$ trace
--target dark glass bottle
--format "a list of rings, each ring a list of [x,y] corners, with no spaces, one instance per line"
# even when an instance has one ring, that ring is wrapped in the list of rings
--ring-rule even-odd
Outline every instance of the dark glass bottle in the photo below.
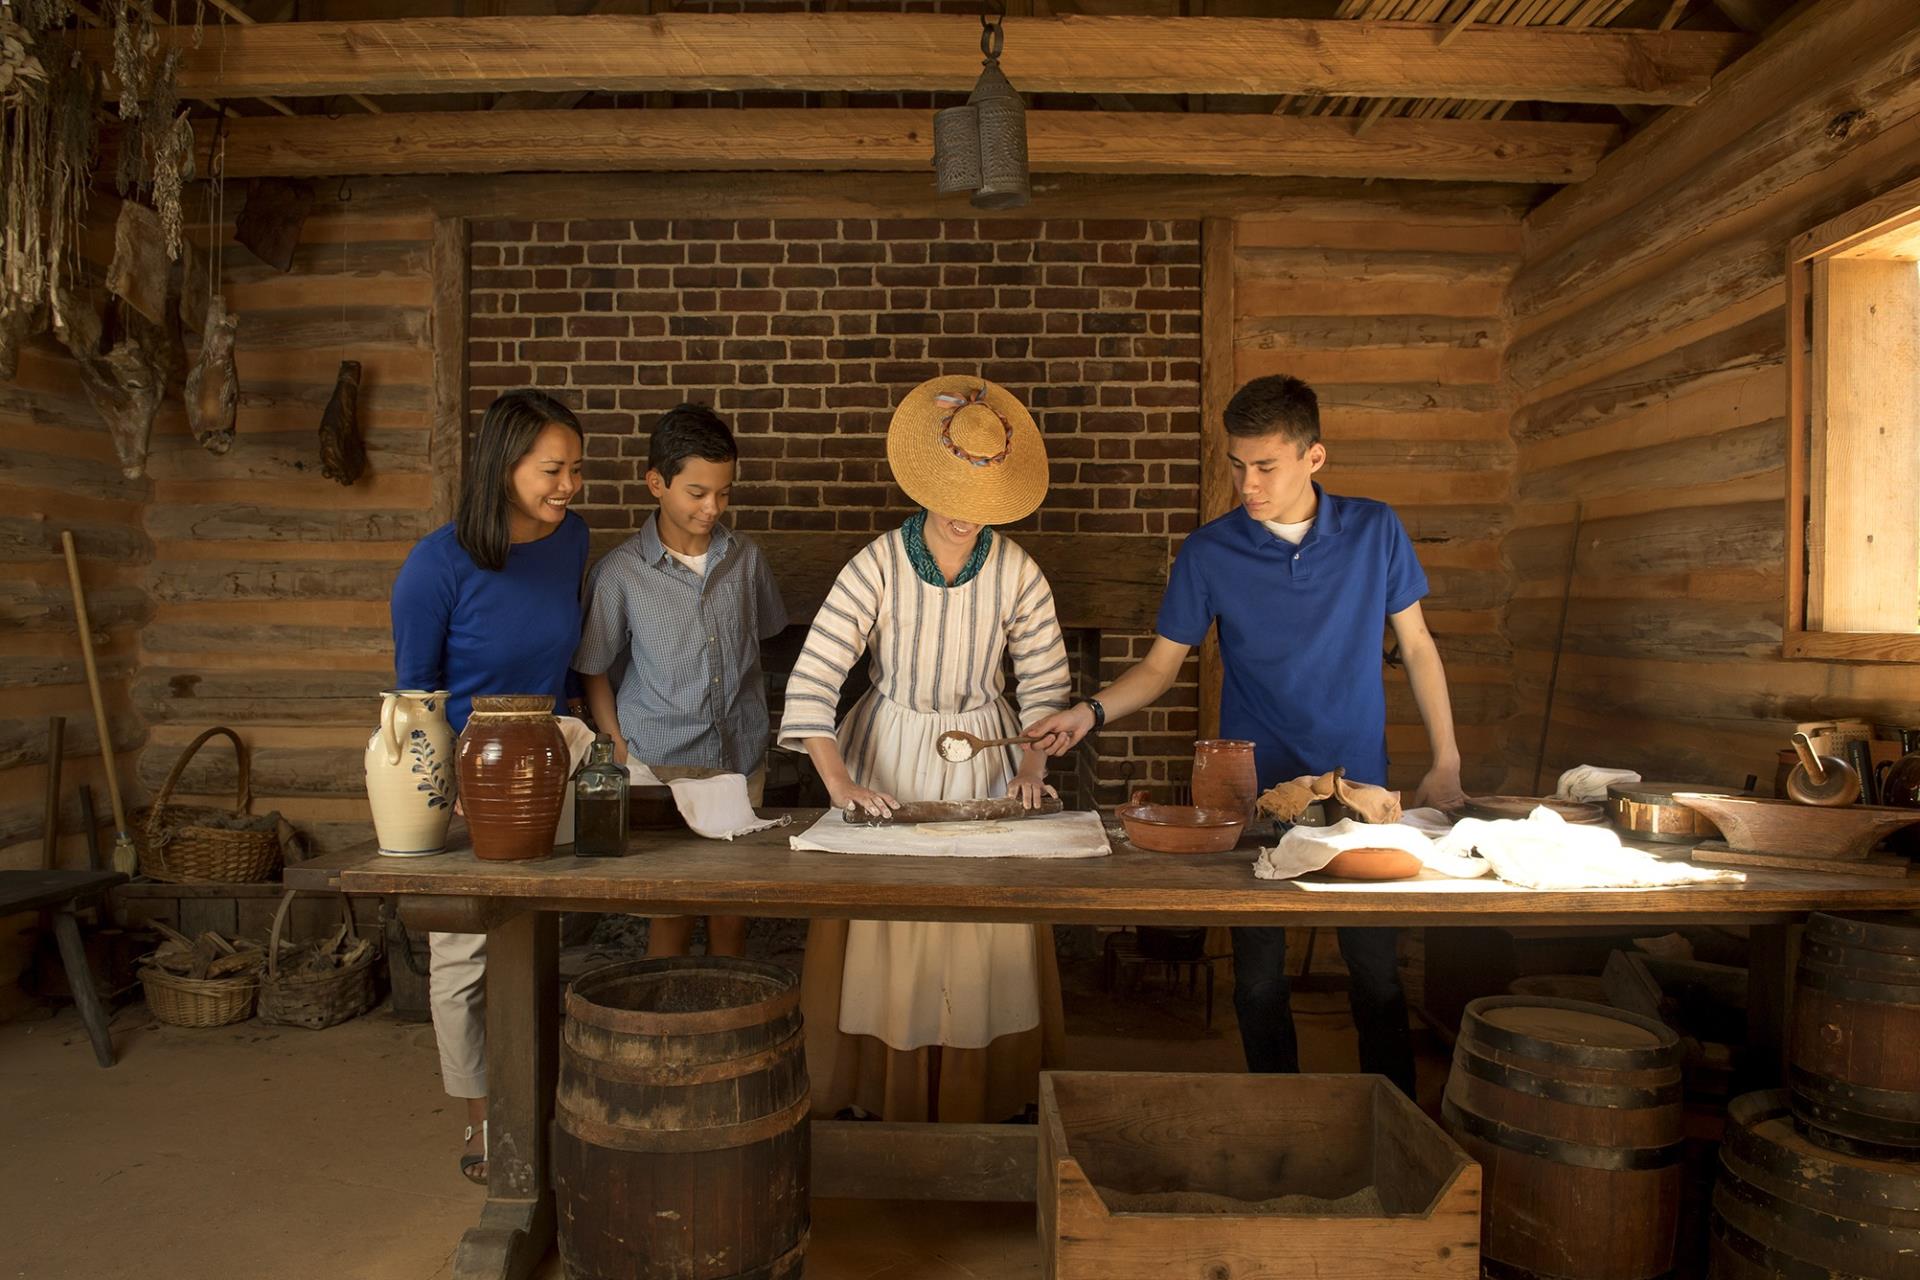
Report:
[[[1880,764],[1880,804],[1890,806],[1920,808],[1920,729],[1904,728],[1900,730],[1903,754],[1897,761]]]
[[[629,778],[626,768],[614,760],[612,738],[601,733],[591,745],[588,760],[575,776],[575,855],[583,857],[619,857],[628,853]]]

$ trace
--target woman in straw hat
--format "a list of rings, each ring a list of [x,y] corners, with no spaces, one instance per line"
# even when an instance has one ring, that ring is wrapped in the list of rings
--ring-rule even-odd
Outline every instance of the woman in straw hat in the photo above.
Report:
[[[1000,739],[1069,704],[1066,649],[1046,579],[1029,555],[989,526],[1019,520],[1037,509],[1048,487],[1047,461],[1040,432],[1015,396],[979,378],[948,376],[922,383],[901,402],[888,429],[888,457],[896,482],[923,510],[866,546],[843,568],[817,615],[789,681],[779,745],[809,752],[835,804],[885,812],[901,802],[1013,796],[1034,807],[1048,794],[1043,753],[992,747],[961,763],[942,758],[935,740],[949,729]],[[1037,1071],[1064,1041],[1058,979],[1050,931],[1030,925],[819,920],[809,931],[802,995],[816,1113],[831,1116],[848,1109],[890,1120],[1000,1121],[1020,1114],[1037,1095]],[[835,717],[843,681],[864,654],[874,683],[837,727]],[[1003,697],[1003,659],[1012,657],[1018,716]]]

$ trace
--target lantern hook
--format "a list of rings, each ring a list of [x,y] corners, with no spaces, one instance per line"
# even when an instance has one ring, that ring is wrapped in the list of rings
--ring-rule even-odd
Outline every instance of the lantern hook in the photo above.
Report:
[[[981,39],[981,51],[988,61],[997,61],[1002,51],[1004,43],[1003,21],[1006,13],[1005,0],[986,0],[981,16],[983,32]]]

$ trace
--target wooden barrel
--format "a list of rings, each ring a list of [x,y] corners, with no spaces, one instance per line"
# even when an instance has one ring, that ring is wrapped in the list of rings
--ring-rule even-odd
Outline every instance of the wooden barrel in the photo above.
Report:
[[[1837,1152],[1811,1142],[1793,1121],[1786,1091],[1745,1094],[1731,1102],[1721,1155],[1722,1174],[1713,1199],[1709,1280],[1856,1280],[1893,1280],[1920,1275],[1920,1165]]]
[[[1453,1136],[1483,1167],[1482,1257],[1486,1275],[1504,1280],[1651,1280],[1673,1267],[1683,1151],[1681,1052],[1678,1035],[1655,1020],[1596,1004],[1531,996],[1499,996],[1473,1000],[1465,1010],[1443,1103],[1443,1120]]]
[[[553,1168],[560,1251],[568,1280],[777,1280],[802,1274],[809,1228],[809,1096],[796,977],[777,966],[721,956],[629,961],[578,978],[568,992],[553,1136]]]
[[[1839,1148],[1881,1154],[1920,1156],[1920,912],[1877,916],[1812,913],[1805,930],[1791,1018],[1789,1087],[1792,1112],[1814,1139]]]

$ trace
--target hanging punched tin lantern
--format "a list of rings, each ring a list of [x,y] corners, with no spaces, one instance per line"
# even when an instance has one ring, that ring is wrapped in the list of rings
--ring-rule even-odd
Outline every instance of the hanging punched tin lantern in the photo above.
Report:
[[[983,71],[965,106],[937,111],[934,122],[936,189],[943,194],[970,190],[975,207],[996,209],[1026,206],[1030,199],[1024,101],[999,68],[998,61],[1005,39],[1000,21],[983,16],[981,46],[984,57]]]

